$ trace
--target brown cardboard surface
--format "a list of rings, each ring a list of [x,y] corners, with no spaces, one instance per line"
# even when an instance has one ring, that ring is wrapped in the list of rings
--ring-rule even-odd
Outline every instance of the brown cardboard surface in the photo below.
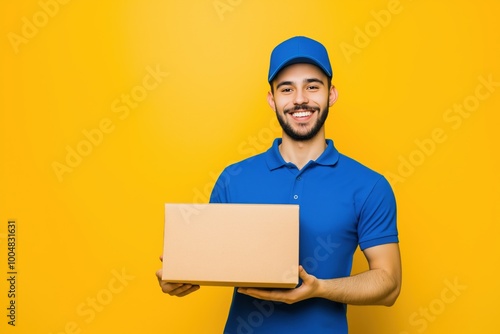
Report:
[[[166,281],[208,285],[249,287],[294,288],[298,283],[299,221],[299,205],[251,204],[165,204],[165,223],[162,279]]]

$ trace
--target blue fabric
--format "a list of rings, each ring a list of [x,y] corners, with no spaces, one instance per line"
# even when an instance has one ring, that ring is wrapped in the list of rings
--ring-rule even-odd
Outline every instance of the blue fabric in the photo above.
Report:
[[[333,73],[326,48],[320,43],[312,39],[302,36],[295,36],[281,43],[275,47],[271,54],[270,64],[268,76],[268,82],[270,83],[283,68],[289,65],[299,63],[309,63],[315,65],[324,71],[329,78],[332,78]]]
[[[218,203],[299,204],[300,235],[299,261],[307,272],[321,279],[326,279],[349,276],[351,271],[353,254],[358,246],[363,250],[377,245],[398,242],[395,199],[391,187],[384,177],[337,151],[331,140],[327,140],[327,148],[316,161],[311,161],[300,170],[294,165],[283,160],[278,149],[281,139],[277,138],[268,151],[227,167],[221,174],[214,187],[210,202]],[[224,334],[297,333],[334,333],[347,334],[346,305],[324,299],[315,298],[290,305],[260,300],[239,293],[235,290]]]

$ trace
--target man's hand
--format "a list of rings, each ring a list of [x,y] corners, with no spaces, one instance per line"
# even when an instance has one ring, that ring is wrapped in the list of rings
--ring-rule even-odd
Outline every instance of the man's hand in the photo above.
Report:
[[[157,278],[160,286],[163,292],[172,296],[182,297],[187,295],[200,289],[200,286],[198,285],[179,283],[172,283],[166,282],[162,280],[162,271],[161,269],[156,272]],[[163,259],[161,256],[160,258],[161,262]]]
[[[315,297],[318,289],[319,283],[318,279],[314,276],[307,273],[302,266],[299,266],[299,276],[302,280],[302,284],[298,287],[293,289],[274,289],[244,288],[238,288],[237,292],[261,299],[282,302],[289,304],[292,304],[307,299]]]

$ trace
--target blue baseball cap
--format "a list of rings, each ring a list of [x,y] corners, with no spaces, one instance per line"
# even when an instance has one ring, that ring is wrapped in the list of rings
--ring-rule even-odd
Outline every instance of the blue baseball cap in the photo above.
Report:
[[[320,43],[307,37],[301,36],[296,36],[284,41],[275,47],[271,54],[270,64],[268,78],[269,83],[274,79],[280,70],[289,65],[300,63],[309,63],[318,66],[330,78],[332,78],[333,74],[327,51],[325,47]]]

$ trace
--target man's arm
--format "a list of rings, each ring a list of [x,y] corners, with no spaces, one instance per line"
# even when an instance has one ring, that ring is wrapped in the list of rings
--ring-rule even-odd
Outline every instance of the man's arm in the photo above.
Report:
[[[237,291],[260,299],[284,302],[290,304],[310,298],[323,298],[342,303],[360,305],[384,305],[389,306],[393,305],[399,295],[402,279],[399,245],[394,242],[365,249],[364,253],[369,265],[369,270],[349,277],[329,279],[318,279],[314,276],[307,274],[303,268],[299,268],[299,275],[303,282],[300,286],[294,289],[286,290],[276,289],[272,290],[248,288],[241,288]]]
[[[353,276],[342,278],[326,280],[321,280],[317,292],[318,296],[324,298],[348,304],[363,305],[381,305],[390,306],[394,304],[400,292],[402,277],[399,247],[397,243],[390,243],[365,249],[364,253],[369,265],[369,270]]]

